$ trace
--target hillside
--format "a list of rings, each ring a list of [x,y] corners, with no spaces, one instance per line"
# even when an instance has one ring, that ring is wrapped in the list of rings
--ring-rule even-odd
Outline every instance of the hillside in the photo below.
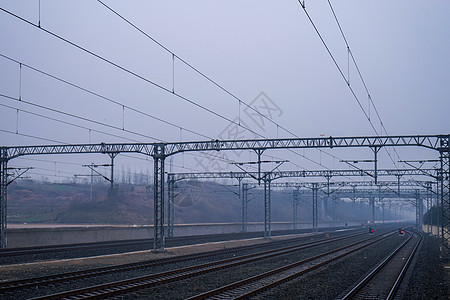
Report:
[[[8,189],[8,223],[51,223],[74,224],[153,224],[153,187],[122,184],[112,191],[105,185],[94,186],[91,199],[91,185],[71,184],[41,183],[30,181],[24,181],[11,184]],[[237,196],[237,187],[228,187],[212,182],[189,181],[180,183],[176,188],[175,195],[175,223],[241,222],[242,218],[242,205]],[[292,222],[292,192],[274,190],[272,194],[272,221]],[[335,210],[335,216],[337,220],[359,220],[368,218],[368,209],[363,206],[353,206],[340,200]],[[255,189],[249,192],[248,215],[248,222],[260,222],[264,220],[263,190]],[[304,221],[312,219],[310,199],[304,199],[300,204],[298,210],[298,219]],[[323,220],[331,221],[332,209],[329,207],[327,217],[322,203],[319,207],[319,217]]]

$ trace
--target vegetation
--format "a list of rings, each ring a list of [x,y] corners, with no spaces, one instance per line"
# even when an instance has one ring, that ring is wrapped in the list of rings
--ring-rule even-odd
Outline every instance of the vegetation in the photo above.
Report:
[[[423,224],[436,225],[440,225],[440,220],[442,215],[442,211],[441,207],[438,207],[434,206],[424,214],[423,219]]]
[[[100,182],[93,185],[91,195],[91,185],[75,183],[51,183],[28,181],[21,181],[12,183],[8,189],[8,221],[14,223],[52,223],[75,224],[153,224],[153,186],[123,183],[122,181],[112,190],[106,182]],[[229,187],[213,182],[191,181],[178,182],[175,191],[175,223],[242,222],[242,204],[238,198],[238,191],[236,186]],[[330,197],[327,211],[319,199],[319,220],[332,222],[333,216],[337,222],[346,222],[353,221],[364,222],[369,219],[369,212],[367,203],[345,201],[338,199],[333,203]],[[292,191],[278,190],[273,190],[271,216],[272,222],[291,222],[293,217]],[[264,220],[264,195],[262,189],[251,189],[248,195],[248,222],[260,222]],[[299,221],[312,221],[311,199],[300,196],[297,213]],[[380,219],[381,213],[377,210],[377,218]]]

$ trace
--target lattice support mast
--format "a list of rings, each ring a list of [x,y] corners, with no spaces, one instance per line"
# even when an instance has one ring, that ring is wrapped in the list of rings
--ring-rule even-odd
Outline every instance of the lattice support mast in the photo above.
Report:
[[[270,238],[271,236],[271,190],[270,184],[271,186],[271,181],[270,174],[265,178],[264,179],[264,237],[266,238]]]
[[[173,237],[174,235],[174,206],[175,190],[174,192],[175,187],[175,183],[173,174],[168,174],[168,219],[167,223],[168,229],[168,237]]]
[[[441,206],[442,210],[441,219],[441,234],[443,243],[446,247],[450,247],[450,136],[441,137],[440,143],[440,159],[441,163],[440,186]]]
[[[0,236],[0,248],[6,248],[7,244],[7,195],[8,175],[7,170],[8,170],[7,166],[8,162],[7,151],[5,148],[0,148],[0,207],[0,217],[1,221]]]
[[[165,179],[164,167],[166,155],[165,154],[165,148],[164,144],[155,145],[153,155],[154,163],[154,251],[160,251],[164,250],[165,246],[164,225],[164,190],[165,186],[164,177]]]
[[[298,221],[298,214],[299,196],[299,189],[297,188],[296,187],[293,191],[293,230],[295,230],[297,229]]]
[[[375,221],[375,197],[371,195],[370,194],[369,199],[370,218],[369,220],[371,225],[374,225]]]
[[[243,232],[247,232],[248,230],[248,215],[247,211],[248,207],[248,192],[249,188],[247,183],[243,183],[242,186],[242,230]]]
[[[313,184],[312,191],[312,206],[313,220],[312,224],[313,232],[317,232],[318,230],[318,189],[317,184]]]

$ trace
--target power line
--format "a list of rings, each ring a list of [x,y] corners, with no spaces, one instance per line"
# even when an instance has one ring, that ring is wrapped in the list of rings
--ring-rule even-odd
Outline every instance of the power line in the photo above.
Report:
[[[25,134],[11,131],[2,129],[0,129],[1,132],[8,133],[10,134],[23,136],[27,137],[41,140],[54,143],[63,144],[68,145],[68,143],[63,143],[65,142],[58,141],[51,139],[39,137],[32,135]]]
[[[24,66],[39,73],[54,79],[91,94],[106,100],[120,106],[120,107],[124,107],[133,111],[144,115],[180,129],[189,132],[196,134],[200,136],[212,139],[212,138],[202,134],[186,128],[166,121],[162,119],[141,111],[134,108],[102,95],[58,77],[27,64],[2,54],[0,56],[4,58],[14,62],[20,65],[20,67]],[[138,135],[142,135],[138,133],[131,131],[127,130],[123,127],[114,126],[93,120],[89,119],[65,112],[57,110],[30,102],[23,99],[0,94],[2,96],[11,100],[14,100],[48,110],[58,113],[67,115],[76,118],[95,123],[99,125],[110,127],[117,130],[126,131]],[[56,121],[63,122],[74,126],[81,127],[81,126],[71,123],[59,120],[54,120]],[[148,137],[152,139],[162,141],[154,137],[150,137],[144,134],[144,137]],[[99,132],[104,133],[104,132],[84,127],[87,129]],[[213,155],[205,153],[204,155],[213,156]],[[120,137],[126,139],[128,138],[122,137]],[[116,135],[110,134],[114,136]]]
[[[37,25],[28,20],[17,15],[5,9],[0,7],[0,11],[1,10],[10,15],[28,24],[53,36],[71,45],[76,48],[93,56],[100,60],[109,64],[137,78],[154,86],[183,100],[205,111],[222,119],[240,127],[241,127],[258,136],[263,138],[265,137],[256,132],[251,129],[239,124],[235,121],[202,105],[197,103],[191,99],[187,97],[172,91],[169,89],[157,83],[122,66],[106,58],[71,41],[51,31]]]
[[[212,139],[212,138],[202,134],[186,128],[166,121],[162,119],[141,111],[112,99],[104,96],[80,86],[58,77],[43,71],[17,60],[7,56],[0,54],[0,56],[4,58],[19,64],[21,68],[25,66],[37,72],[59,81],[86,92],[106,100],[113,103],[149,117],[188,132],[207,138]],[[152,139],[162,141],[162,140],[152,137],[146,135],[142,135],[133,131],[128,130],[115,126],[111,126],[111,125],[81,117],[76,115],[64,112],[23,100],[21,97],[17,98],[11,97],[6,95],[0,94],[2,96],[9,99],[18,101],[44,109],[52,111],[58,113],[67,115],[76,118],[95,123],[101,125],[113,128],[119,130],[124,131]],[[71,123],[59,120],[55,120],[63,123],[70,124],[74,126],[81,127],[81,126]],[[89,128],[85,128],[90,130],[99,132],[104,133],[104,132],[96,130]],[[206,153],[204,155],[218,157],[207,153]],[[109,135],[120,137],[116,135],[111,134]],[[190,155],[197,156],[194,154],[188,154]],[[131,141],[139,142],[135,140],[131,140]],[[120,138],[128,139],[124,137]],[[52,118],[46,117],[50,119]]]
[[[213,138],[195,131],[173,123],[140,110],[98,93],[73,83],[61,78],[39,69],[30,65],[7,56],[0,53],[0,56],[4,58],[14,62],[18,64],[22,67],[24,66],[32,70],[56,80],[78,89],[95,96],[117,105],[121,107],[153,119],[176,128],[178,128],[190,133],[194,134],[207,139],[211,139]]]
[[[350,91],[372,128],[376,135],[378,136],[380,135],[375,127],[366,111],[362,105],[361,102],[352,87],[349,80],[345,76],[342,70],[323,37],[306,9],[306,5],[299,0],[298,1],[306,15],[325,48],[332,59],[341,76],[346,83]],[[349,52],[354,62],[355,66],[357,66],[356,61],[354,58],[346,39],[341,26],[339,22],[338,24],[339,28],[346,44]],[[368,94],[370,100],[375,109],[375,106],[371,98],[364,80],[363,79],[358,67],[357,68],[359,73]],[[389,156],[395,167],[398,168],[394,160],[389,152],[385,149]],[[377,111],[376,111],[379,118],[381,124],[387,134],[386,130]],[[336,15],[334,14],[334,10],[332,9],[334,15],[337,22],[338,22]]]
[[[131,131],[132,130],[123,129],[120,127],[109,124],[108,124],[87,118],[70,113],[59,110],[42,105],[31,102],[23,99],[24,98],[20,99],[14,97],[5,95],[0,93],[0,97],[4,97],[5,98],[23,103],[46,110],[56,113],[64,115],[84,121],[107,127],[113,129],[123,131],[128,133],[137,135],[142,137],[161,142],[163,142],[163,141],[154,137],[147,135]]]
[[[86,118],[72,114],[61,111],[31,102],[23,99],[20,100],[17,98],[1,94],[0,96],[10,100],[17,101],[43,109],[75,118],[80,119],[84,121],[91,122],[95,124],[130,133],[163,142],[167,142],[155,138],[150,136],[144,135],[130,130],[122,129],[119,127]],[[86,127],[66,121],[59,120],[54,118],[27,111],[6,105],[0,103],[0,107],[1,106],[7,107],[11,109],[15,109],[31,114],[62,123],[73,126],[97,132],[104,134],[113,136],[124,139],[130,140],[134,142],[139,142],[141,141],[131,139],[113,134],[98,130]],[[212,154],[204,153],[205,155],[221,160],[225,162],[233,162],[233,160],[226,160]],[[187,155],[194,156],[200,156],[196,154],[190,153]]]
[[[385,127],[377,108],[376,109],[375,103],[374,103],[366,83],[362,75],[362,74],[351,49],[345,35],[341,25],[335,12],[330,0],[328,0],[328,3],[333,14],[335,20],[343,38],[346,45],[351,58],[355,66],[360,79],[364,87],[367,94],[368,98],[372,104],[373,107],[380,123],[386,134],[387,135],[389,135]],[[386,151],[390,157],[395,167],[397,167],[397,166],[394,160],[387,149],[386,150]],[[395,148],[393,148],[395,153],[396,153],[398,158],[401,160],[400,157]]]
[[[293,136],[297,136],[296,135],[281,125],[274,121],[251,106],[237,96],[229,90],[224,87],[201,71],[185,60],[176,54],[168,48],[134,24],[126,18],[100,0],[97,1],[109,10],[131,26],[145,36],[151,40],[163,49],[172,55],[172,57],[176,58],[190,68],[224,92],[233,98],[237,100],[239,104],[242,104],[256,113],[263,118],[282,129]]]
[[[36,116],[50,120],[72,126],[87,130],[92,131],[110,136],[111,136],[123,139],[134,142],[140,142],[137,140],[135,140],[124,137],[98,130],[90,128],[76,124],[66,121],[61,120],[29,111],[23,109],[19,109],[8,105],[2,104],[0,104],[0,106],[15,110]],[[4,96],[2,95],[0,94],[0,96]]]
[[[18,19],[59,39],[78,49],[83,51],[121,70],[158,88],[173,95],[216,116],[242,128],[247,130],[252,133],[262,138],[268,138],[246,127],[241,124],[222,115],[206,107],[199,104],[194,101],[163,86],[128,69],[117,64],[112,61],[107,59],[100,55],[93,52],[49,30],[35,24],[30,21],[15,14],[3,8],[0,8],[4,12]],[[309,158],[294,151],[291,148],[289,151],[314,163],[324,167],[321,163],[318,163]],[[320,151],[326,153],[334,158],[339,158],[324,151]],[[285,129],[281,126],[271,120],[272,123],[277,124],[280,128]],[[286,131],[294,136],[299,137],[287,130]],[[237,98],[240,102],[245,103],[241,99]],[[259,112],[256,113],[260,114]]]
[[[282,129],[286,132],[295,137],[300,138],[298,136],[283,126],[274,121],[258,111],[237,96],[233,93],[221,85],[194,66],[165,46],[160,42],[144,31],[137,26],[129,20],[113,9],[100,0],[97,1],[100,3],[114,14],[145,36],[155,43],[163,49],[172,55],[173,58],[176,58],[182,62],[187,66],[206,79],[221,90],[235,99],[239,102],[239,106],[242,104],[273,124]],[[299,155],[304,158],[314,163],[324,167],[322,164],[308,158],[303,155]],[[331,157],[339,159],[339,158],[325,151],[319,149],[319,151],[325,153]],[[239,122],[238,126],[245,128]],[[290,151],[296,154],[298,154],[294,151]],[[262,137],[264,136],[258,135]]]

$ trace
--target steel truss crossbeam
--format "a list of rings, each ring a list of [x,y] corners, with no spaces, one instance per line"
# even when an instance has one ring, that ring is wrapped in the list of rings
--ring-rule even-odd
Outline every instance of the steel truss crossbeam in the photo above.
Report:
[[[270,173],[272,180],[291,177],[295,178],[318,177],[331,177],[346,176],[344,177],[353,176],[362,177],[366,176],[375,177],[375,170],[349,170],[311,170],[289,171],[275,171]],[[175,181],[189,179],[205,179],[228,178],[249,178],[247,179],[258,178],[258,172],[202,172],[200,173],[173,173],[174,179]],[[380,169],[382,170],[377,170],[378,176],[399,176],[401,177],[407,175],[413,176],[422,175],[430,175],[433,177],[437,177],[438,170],[434,169],[423,169],[419,170],[415,169]]]
[[[441,200],[443,211],[442,233],[449,233],[449,207],[450,199],[449,186],[449,155],[450,147],[449,143],[450,135],[416,135],[412,136],[343,137],[302,138],[288,139],[231,140],[221,140],[190,142],[162,143],[107,144],[52,145],[34,146],[0,147],[1,158],[0,183],[5,183],[7,162],[14,158],[27,155],[102,153],[106,154],[125,153],[139,153],[154,157],[155,164],[155,190],[154,194],[155,208],[154,216],[155,228],[155,251],[164,249],[164,181],[164,162],[166,157],[177,153],[191,151],[201,151],[244,150],[249,149],[262,152],[268,149],[303,149],[320,148],[367,147],[371,149],[377,149],[390,146],[414,146],[423,147],[439,151],[441,155]],[[5,232],[0,232],[0,238],[2,247],[6,246],[6,184],[0,184],[0,204],[2,220],[2,229],[5,228]],[[448,235],[442,234],[448,245]],[[374,172],[375,179],[380,174]]]
[[[169,190],[168,193],[169,197],[168,206],[169,204],[168,237],[173,236],[174,224],[173,220],[174,212],[174,194],[173,192],[174,182],[189,179],[213,179],[234,178],[238,179],[239,183],[245,178],[250,179],[259,178],[257,172],[205,172],[201,173],[168,173]],[[371,176],[376,171],[372,170],[319,170],[315,171],[288,171],[268,172],[263,176],[264,186],[270,191],[270,187],[281,187],[277,184],[272,182],[273,180],[286,177],[324,177],[329,179],[333,176]],[[328,179],[326,183],[293,183],[295,186],[300,187],[312,188],[313,184],[318,190],[327,187],[356,185],[371,186],[377,186],[372,182],[368,181],[345,183],[347,182],[330,182]],[[400,177],[404,175],[424,175],[424,170],[410,169],[383,169],[378,171],[378,176],[395,176]],[[264,237],[270,237],[271,233],[271,226],[270,222],[271,218],[271,204],[270,193],[264,192],[264,213],[265,226]],[[242,217],[243,231],[245,232],[247,228],[246,217],[247,213],[246,211],[247,205],[246,200],[242,197],[243,193],[239,193],[239,200],[242,201]],[[429,182],[423,181],[404,181],[405,185],[414,186],[423,184],[428,186]],[[378,186],[385,185],[397,186],[399,181],[391,182],[379,182]],[[426,174],[432,174],[438,172],[433,169],[428,169]],[[316,218],[313,220],[317,220],[317,209],[312,213],[316,212]],[[284,183],[285,186],[291,183]],[[314,227],[315,231],[318,228]]]
[[[221,140],[190,142],[160,143],[107,144],[106,143],[96,144],[60,145],[26,146],[6,147],[8,159],[20,156],[37,154],[100,153],[139,153],[150,155],[154,153],[154,147],[164,147],[167,156],[181,152],[196,151],[246,150],[247,149],[254,150],[306,148],[304,149],[317,148],[368,147],[407,146],[418,146],[440,151],[443,147],[448,150],[448,145],[442,144],[441,139],[449,139],[449,135],[419,135],[415,136],[394,136],[362,137],[334,137],[312,138],[276,139],[234,140]]]
[[[370,223],[374,225],[375,219],[375,193],[381,201],[381,199],[389,198],[404,199],[415,199],[416,215],[421,223],[423,214],[423,206],[421,206],[423,199],[429,197],[430,189],[427,182],[414,182],[405,181],[406,186],[415,186],[418,188],[413,188],[396,190],[390,189],[387,183],[398,184],[398,182],[378,182],[385,184],[383,189],[379,186],[373,186],[377,188],[367,188],[371,186],[365,185],[366,182],[361,182],[363,189],[355,188],[354,182],[342,182],[336,183],[338,188],[334,189],[329,192],[321,191],[326,195],[332,194],[336,197],[348,197],[349,194],[352,194],[358,198],[365,198],[369,199],[370,218]],[[326,187],[327,183],[297,183],[293,182],[279,183],[270,183],[270,180],[266,180],[264,187],[265,226],[265,236],[270,236],[270,223],[268,226],[266,222],[270,222],[270,195],[267,195],[267,190],[273,188],[294,188],[293,193],[293,225],[296,230],[297,218],[298,197],[299,189],[304,188],[311,190],[311,195],[303,194],[307,197],[312,198],[313,231],[318,231],[318,191]],[[243,194],[246,198],[247,190],[251,188],[261,188],[257,183],[245,183],[246,189]],[[345,189],[345,187],[351,187],[352,189]]]

